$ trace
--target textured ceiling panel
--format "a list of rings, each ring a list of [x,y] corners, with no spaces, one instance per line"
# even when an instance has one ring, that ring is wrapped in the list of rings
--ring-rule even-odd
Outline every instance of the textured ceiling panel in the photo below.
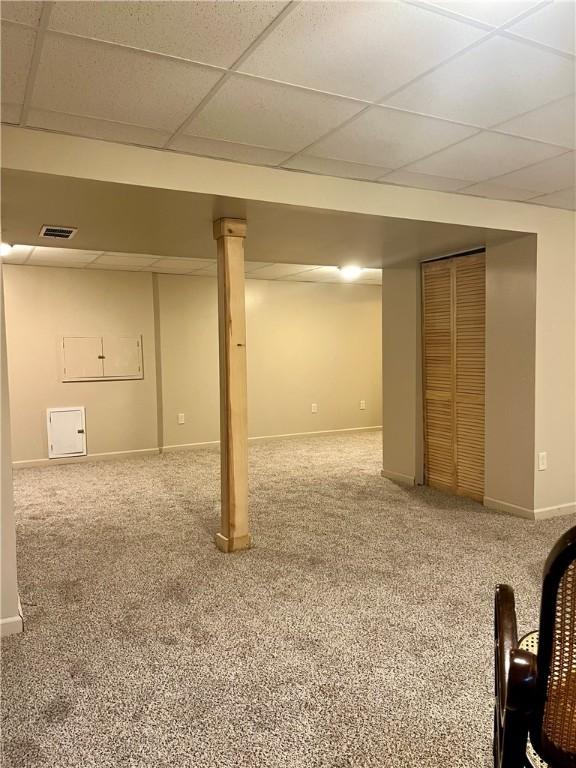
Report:
[[[192,121],[186,129],[187,134],[255,145],[282,150],[299,150],[359,111],[363,107],[359,103],[305,90],[291,88],[267,81],[236,76],[228,80],[205,107]]]
[[[536,184],[532,167],[576,146],[574,12],[576,4],[570,0],[388,0],[380,2],[268,2],[261,0],[243,2],[188,0],[184,2],[31,2],[2,2],[2,118],[4,122],[111,141],[315,174],[532,202],[568,208],[572,181],[567,173],[552,172]],[[501,178],[526,169],[527,187],[522,177]]]
[[[456,20],[392,0],[384,2],[325,2],[319,0],[300,4],[287,18],[248,58],[240,69],[260,76],[363,99],[376,100],[407,82],[482,36],[482,30]]]
[[[575,79],[574,62],[567,58],[520,41],[499,37],[494,37],[440,67],[386,101],[393,106],[486,127],[493,125],[540,106],[550,101],[573,93]]]
[[[263,2],[256,0],[248,2],[211,2],[192,0],[184,2],[76,2],[67,0],[57,3],[51,15],[50,28],[85,36],[228,68],[273,20],[285,6],[286,2]]]
[[[32,101],[32,107],[136,124],[160,130],[175,130],[221,76],[217,71],[175,60],[77,38],[49,35],[45,41]]]
[[[379,165],[386,168],[394,169],[430,154],[476,133],[477,129],[398,111],[373,107],[326,138],[316,143],[311,151],[316,155],[341,159],[353,162]]]

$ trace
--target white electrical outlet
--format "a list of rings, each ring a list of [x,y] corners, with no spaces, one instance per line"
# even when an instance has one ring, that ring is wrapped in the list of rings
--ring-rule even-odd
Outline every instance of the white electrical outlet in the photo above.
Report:
[[[366,408],[366,401],[364,400],[360,400],[360,410],[365,410]]]
[[[312,403],[311,406],[311,412],[313,413],[317,413],[318,411],[318,404],[316,403]]]
[[[538,469],[539,471],[546,470],[547,468],[547,452],[539,452],[538,455]]]
[[[177,418],[178,424],[184,424],[185,422],[185,414],[183,413],[179,413]]]

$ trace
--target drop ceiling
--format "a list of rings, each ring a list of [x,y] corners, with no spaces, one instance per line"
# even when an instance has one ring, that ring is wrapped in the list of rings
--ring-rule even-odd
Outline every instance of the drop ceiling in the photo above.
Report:
[[[2,116],[3,122],[113,141],[307,172],[572,209],[575,205],[575,4],[570,0],[425,0],[264,2],[189,2],[2,2]]]
[[[90,251],[71,248],[32,246],[16,244],[9,255],[2,257],[2,263],[15,265],[49,267],[65,267],[79,269],[148,272],[206,277],[216,277],[216,264],[214,260],[187,258],[168,258],[150,254],[142,254]],[[326,266],[303,264],[290,264],[254,262],[246,261],[245,266],[245,274],[247,279],[286,281],[334,283],[346,282],[342,277],[337,265]],[[368,268],[355,280],[353,284],[372,285],[381,284],[382,270]]]

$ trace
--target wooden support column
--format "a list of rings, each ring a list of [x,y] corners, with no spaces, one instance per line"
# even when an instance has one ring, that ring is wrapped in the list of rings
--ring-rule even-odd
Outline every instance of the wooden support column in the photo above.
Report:
[[[221,528],[215,539],[216,546],[225,553],[249,548],[250,542],[248,515],[248,447],[247,424],[247,380],[244,259],[244,242],[247,229],[245,220],[223,218],[214,222],[214,237],[217,241],[220,387],[221,486]]]

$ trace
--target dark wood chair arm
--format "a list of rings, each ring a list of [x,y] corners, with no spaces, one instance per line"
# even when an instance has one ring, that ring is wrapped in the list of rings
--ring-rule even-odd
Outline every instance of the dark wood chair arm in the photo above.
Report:
[[[532,710],[536,679],[536,659],[535,655],[518,647],[517,623],[515,609],[514,591],[507,585],[500,585],[496,588],[495,603],[495,706],[494,729],[494,763],[497,768],[524,768],[530,715]]]
[[[496,587],[495,598],[495,621],[494,625],[495,657],[495,694],[497,705],[502,717],[506,703],[507,685],[509,673],[511,651],[518,648],[518,638],[514,591],[509,585],[501,584]]]

